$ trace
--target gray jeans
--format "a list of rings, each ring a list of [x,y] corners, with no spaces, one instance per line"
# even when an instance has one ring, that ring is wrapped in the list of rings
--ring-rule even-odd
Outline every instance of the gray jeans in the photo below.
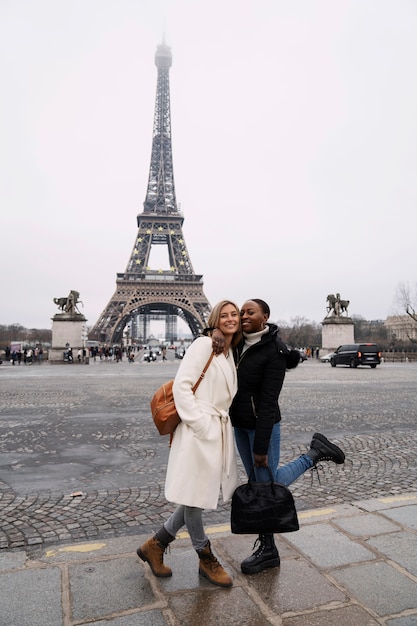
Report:
[[[163,525],[165,529],[171,536],[175,537],[179,530],[185,525],[191,538],[192,544],[195,550],[200,550],[205,547],[208,541],[208,538],[204,530],[202,518],[203,509],[195,507],[191,507],[183,505],[179,505],[175,511]]]

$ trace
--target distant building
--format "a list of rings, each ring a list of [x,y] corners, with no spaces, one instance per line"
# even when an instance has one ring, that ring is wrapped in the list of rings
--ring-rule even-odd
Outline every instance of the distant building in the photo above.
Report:
[[[386,326],[388,338],[406,342],[411,341],[417,341],[417,322],[412,319],[409,315],[405,315],[401,316],[388,316],[383,325]]]

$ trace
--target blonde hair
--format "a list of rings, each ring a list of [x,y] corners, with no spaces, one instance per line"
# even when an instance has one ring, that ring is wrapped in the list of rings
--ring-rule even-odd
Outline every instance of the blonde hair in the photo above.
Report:
[[[211,312],[208,320],[208,324],[211,330],[219,327],[220,319],[221,312],[224,306],[228,305],[232,305],[236,310],[238,314],[239,321],[239,325],[238,329],[234,334],[232,340],[231,346],[234,347],[238,344],[242,336],[240,318],[240,308],[233,302],[229,300],[222,300],[214,306]],[[211,331],[209,334],[211,335]]]

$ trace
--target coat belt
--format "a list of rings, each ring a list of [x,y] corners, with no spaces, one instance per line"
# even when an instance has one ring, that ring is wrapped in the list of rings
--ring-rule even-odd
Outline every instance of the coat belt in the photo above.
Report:
[[[231,470],[235,456],[234,445],[234,440],[232,432],[232,429],[227,427],[228,421],[230,421],[230,417],[226,411],[220,411],[221,415],[222,441],[223,465],[223,470],[228,478],[230,476]]]
[[[232,428],[228,427],[228,423],[230,420],[229,414],[226,410],[222,410],[207,402],[199,400],[200,408],[205,412],[210,413],[210,415],[219,417],[221,422],[222,442],[222,461],[223,471],[229,478],[231,471],[231,469],[234,465],[235,454],[234,443],[234,439],[232,435]]]

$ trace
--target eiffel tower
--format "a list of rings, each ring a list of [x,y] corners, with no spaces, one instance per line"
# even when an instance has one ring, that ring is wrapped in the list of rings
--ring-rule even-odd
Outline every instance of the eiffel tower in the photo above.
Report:
[[[172,59],[170,48],[164,43],[157,47],[155,62],[157,69],[157,81],[150,169],[143,214],[137,216],[138,231],[131,255],[124,273],[118,273],[115,292],[90,333],[90,337],[109,344],[121,344],[125,327],[132,321],[132,331],[145,343],[149,335],[151,320],[165,320],[165,340],[171,342],[177,339],[177,323],[178,317],[185,321],[194,337],[201,333],[207,322],[211,307],[204,293],[202,276],[194,273],[182,230],[184,219],[177,206],[174,182],[171,135],[169,75]],[[157,270],[149,268],[149,259],[152,246],[168,246],[169,269]]]

